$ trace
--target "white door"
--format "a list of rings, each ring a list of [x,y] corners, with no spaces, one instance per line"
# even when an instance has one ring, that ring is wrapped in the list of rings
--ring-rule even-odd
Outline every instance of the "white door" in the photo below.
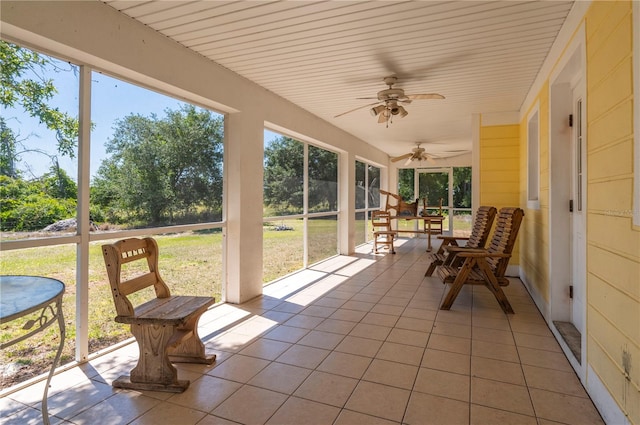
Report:
[[[573,91],[572,153],[572,205],[571,224],[572,236],[571,240],[572,262],[571,321],[580,333],[584,336],[585,326],[586,306],[585,302],[586,298],[586,200],[586,133],[584,91],[582,79],[575,87]]]

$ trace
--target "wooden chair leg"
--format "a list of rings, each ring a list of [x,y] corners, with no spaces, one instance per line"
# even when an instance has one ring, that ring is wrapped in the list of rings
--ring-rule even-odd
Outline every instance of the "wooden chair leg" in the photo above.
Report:
[[[184,333],[186,337],[178,339],[175,344],[168,346],[169,361],[179,363],[188,363],[211,364],[215,361],[217,355],[206,355],[205,348],[197,332],[200,315],[196,315],[176,330],[176,334]]]
[[[439,264],[438,265],[438,261],[435,260],[430,263],[430,264],[424,275],[425,276],[432,276],[433,273]]]
[[[175,392],[183,392],[191,382],[187,380],[178,380],[177,371],[170,361],[167,348],[174,337],[176,326],[145,324],[131,324],[131,331],[137,341],[140,353],[137,365],[132,370],[130,376],[121,376],[112,383],[114,387],[127,389]]]
[[[483,274],[485,278],[485,285],[493,294],[504,312],[508,314],[514,314],[514,311],[502,289],[497,279],[484,259],[481,259],[478,263],[478,265]]]
[[[476,261],[474,258],[468,258],[460,269],[445,298],[440,308],[440,309],[445,310],[449,310],[461,290],[469,275]]]

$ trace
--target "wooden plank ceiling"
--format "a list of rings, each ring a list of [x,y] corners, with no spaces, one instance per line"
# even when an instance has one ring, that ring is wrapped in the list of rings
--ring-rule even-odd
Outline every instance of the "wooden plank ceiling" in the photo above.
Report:
[[[296,1],[151,1],[105,0],[108,5],[223,66],[237,73],[394,156],[406,153],[418,142],[425,142],[428,152],[467,150],[471,147],[471,114],[512,111],[519,109],[572,6],[572,1]],[[395,88],[403,88],[406,94],[439,93],[445,96],[445,100],[415,100],[404,108],[410,113],[404,118],[395,117],[391,125],[379,124],[366,107],[336,118],[337,114],[375,102],[377,92],[387,88],[382,79],[390,74],[399,77]]]

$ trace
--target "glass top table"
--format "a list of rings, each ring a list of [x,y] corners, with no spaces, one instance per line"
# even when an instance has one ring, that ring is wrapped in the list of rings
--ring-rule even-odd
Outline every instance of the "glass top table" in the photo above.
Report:
[[[64,346],[65,332],[65,326],[62,308],[62,299],[65,289],[65,284],[56,279],[38,276],[0,275],[0,324],[24,318],[32,313],[36,313],[37,318],[26,321],[22,328],[28,332],[0,344],[0,349],[6,348],[30,337],[42,331],[57,321],[60,332],[60,344],[46,381],[42,403],[42,414],[44,424],[49,424],[47,401],[48,389],[57,364],[59,360]]]

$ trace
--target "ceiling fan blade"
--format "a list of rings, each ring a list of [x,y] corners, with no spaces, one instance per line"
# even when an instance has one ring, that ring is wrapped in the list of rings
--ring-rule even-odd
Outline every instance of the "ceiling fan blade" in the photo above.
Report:
[[[442,95],[435,93],[429,93],[427,94],[415,94],[407,95],[407,97],[411,100],[416,100],[435,99],[444,99],[446,98]]]
[[[369,107],[370,107],[379,103],[380,102],[375,102],[373,103],[355,108],[351,110],[344,112],[334,116],[334,118],[336,118],[347,114],[355,111]]]
[[[430,154],[431,155],[435,158],[450,158],[466,154],[470,152],[469,150],[456,150],[454,151],[448,151]]]
[[[407,153],[409,154],[402,155],[398,157],[391,158],[391,162],[396,162],[406,158],[410,158],[413,154],[411,153]]]

